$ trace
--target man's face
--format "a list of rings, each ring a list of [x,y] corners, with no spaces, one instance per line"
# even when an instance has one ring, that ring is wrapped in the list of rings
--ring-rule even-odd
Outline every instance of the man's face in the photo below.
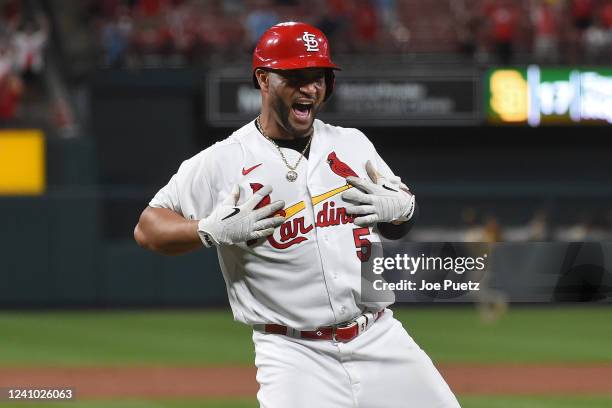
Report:
[[[268,72],[269,96],[270,105],[278,123],[288,133],[298,137],[309,133],[315,118],[323,103],[326,91],[325,69],[317,68],[307,68],[295,70],[274,70]]]

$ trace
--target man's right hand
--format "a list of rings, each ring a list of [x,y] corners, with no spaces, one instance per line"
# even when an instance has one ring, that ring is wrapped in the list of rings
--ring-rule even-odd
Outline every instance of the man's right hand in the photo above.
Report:
[[[246,202],[239,206],[237,205],[240,195],[240,189],[236,184],[227,199],[206,218],[200,220],[198,224],[198,234],[206,247],[225,245],[231,245],[255,239],[259,239],[271,235],[276,227],[280,226],[286,219],[281,216],[268,217],[283,208],[285,204],[281,199],[255,210],[255,208],[261,200],[272,192],[272,186],[266,185],[256,192]]]

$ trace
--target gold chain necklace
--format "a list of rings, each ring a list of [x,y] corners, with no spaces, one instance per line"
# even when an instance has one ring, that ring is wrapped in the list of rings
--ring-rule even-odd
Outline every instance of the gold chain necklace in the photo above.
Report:
[[[289,170],[286,175],[286,179],[291,182],[293,182],[297,179],[298,175],[296,170],[305,153],[309,147],[311,143],[314,132],[311,135],[309,139],[307,144],[301,153],[295,165],[291,166],[282,151],[279,145],[271,138],[265,134],[261,125],[260,120],[260,115],[255,120],[256,126],[260,133],[276,147],[284,163]]]

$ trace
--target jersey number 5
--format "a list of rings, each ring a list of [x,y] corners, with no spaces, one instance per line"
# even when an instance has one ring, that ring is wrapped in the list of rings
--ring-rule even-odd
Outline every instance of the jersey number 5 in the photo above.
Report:
[[[363,236],[370,235],[370,229],[366,227],[363,228],[357,228],[353,229],[353,234],[355,246],[358,250],[356,252],[357,256],[361,262],[367,262],[371,255],[371,241]]]

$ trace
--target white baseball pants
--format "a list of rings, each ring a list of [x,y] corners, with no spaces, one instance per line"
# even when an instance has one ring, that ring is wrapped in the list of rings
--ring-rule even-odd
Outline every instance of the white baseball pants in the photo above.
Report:
[[[459,403],[429,358],[408,334],[399,321],[394,318],[391,311],[387,310],[381,318],[365,332],[348,343],[336,343],[331,341],[297,339],[277,334],[253,333],[256,355],[257,378],[260,388],[257,395],[261,408],[460,408]]]

